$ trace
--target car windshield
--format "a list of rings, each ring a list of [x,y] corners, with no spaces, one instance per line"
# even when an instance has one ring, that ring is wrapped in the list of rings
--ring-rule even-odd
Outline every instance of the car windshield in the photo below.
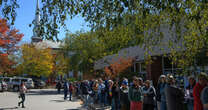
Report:
[[[21,79],[12,79],[12,81],[17,82],[21,81],[19,80]]]
[[[27,82],[27,79],[23,79],[20,81],[24,82]]]
[[[5,83],[6,82],[9,82],[11,80],[8,78],[4,78]]]

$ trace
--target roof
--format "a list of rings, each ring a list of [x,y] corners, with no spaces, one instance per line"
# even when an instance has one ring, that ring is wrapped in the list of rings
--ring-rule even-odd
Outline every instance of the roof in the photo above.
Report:
[[[34,43],[35,47],[41,49],[50,48],[55,49],[59,49],[61,45],[61,42],[55,42],[48,40],[44,40],[40,42]]]
[[[182,39],[178,40],[176,40],[176,33],[174,33],[174,31],[175,27],[174,26],[170,32],[168,25],[164,25],[160,27],[160,31],[163,33],[163,37],[159,40],[161,42],[157,45],[152,47],[152,51],[148,51],[145,47],[146,47],[145,44],[141,45],[139,45],[122,49],[116,54],[111,55],[103,57],[102,59],[97,60],[94,64],[94,69],[97,70],[105,68],[107,66],[108,66],[114,62],[119,60],[119,58],[133,58],[137,61],[141,61],[145,59],[145,53],[148,53],[148,55],[153,56],[159,56],[165,54],[167,54],[171,52],[171,49],[173,49],[177,51],[181,51],[184,50],[183,41]],[[174,44],[171,48],[169,44],[170,41],[174,42]],[[178,42],[175,42],[176,41]]]

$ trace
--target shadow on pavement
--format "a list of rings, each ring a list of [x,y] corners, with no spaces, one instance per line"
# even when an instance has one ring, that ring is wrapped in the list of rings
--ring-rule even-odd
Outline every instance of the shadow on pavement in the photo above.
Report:
[[[49,102],[66,102],[66,100],[52,100]]]
[[[64,97],[63,99],[57,100],[58,99],[52,100],[49,101],[51,102],[76,102],[80,100],[76,98],[72,98],[72,100],[71,101],[69,100],[64,100]]]
[[[78,109],[64,109],[67,110],[86,110],[88,109],[81,107],[76,108]]]
[[[29,95],[61,95],[59,94],[58,94],[56,90],[31,90],[26,94]]]
[[[19,108],[17,107],[10,107],[6,108],[0,108],[0,110],[11,110]]]

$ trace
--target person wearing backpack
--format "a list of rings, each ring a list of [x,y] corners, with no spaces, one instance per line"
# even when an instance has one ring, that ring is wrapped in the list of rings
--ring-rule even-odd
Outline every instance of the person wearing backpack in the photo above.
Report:
[[[69,83],[69,99],[71,102],[72,98],[73,86],[73,84],[71,83]]]
[[[88,102],[89,94],[89,85],[87,84],[89,84],[87,80],[85,80],[83,84],[83,92],[84,102],[84,106],[88,106]]]

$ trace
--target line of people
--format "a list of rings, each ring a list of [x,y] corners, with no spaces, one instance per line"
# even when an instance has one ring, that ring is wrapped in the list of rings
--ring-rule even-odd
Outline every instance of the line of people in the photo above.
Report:
[[[208,110],[208,78],[206,74],[202,73],[198,77],[197,83],[195,77],[189,76],[189,85],[185,88],[177,86],[175,78],[171,75],[161,75],[158,81],[158,85],[155,87],[152,85],[150,80],[143,81],[143,79],[139,77],[133,77],[133,80],[130,84],[127,78],[123,78],[123,80],[116,79],[112,80],[107,78],[103,80],[102,79],[86,80],[79,82],[72,83],[77,96],[81,96],[84,101],[84,106],[88,107],[89,105],[93,105],[98,104],[103,107],[106,106],[111,106],[111,110],[185,110],[183,109],[192,110]],[[69,90],[69,88],[66,89]]]

